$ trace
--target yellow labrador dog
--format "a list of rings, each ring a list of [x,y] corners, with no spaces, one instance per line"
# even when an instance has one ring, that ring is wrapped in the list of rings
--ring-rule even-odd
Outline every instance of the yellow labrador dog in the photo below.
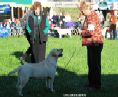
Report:
[[[56,73],[57,61],[59,57],[62,57],[63,53],[62,55],[63,49],[52,49],[45,60],[39,63],[30,63],[24,62],[24,65],[22,65],[10,72],[8,75],[11,75],[15,73],[16,72],[18,72],[18,81],[16,87],[17,85],[18,90],[18,94],[21,96],[23,96],[22,91],[23,87],[25,86],[28,81],[30,77],[43,78],[47,79],[46,80],[46,87],[50,89],[53,93],[54,92],[53,85],[55,74]]]

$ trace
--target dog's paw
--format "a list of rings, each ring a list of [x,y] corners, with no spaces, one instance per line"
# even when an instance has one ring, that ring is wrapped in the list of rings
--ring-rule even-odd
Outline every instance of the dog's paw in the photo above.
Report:
[[[23,96],[23,95],[20,91],[18,94],[19,96]]]
[[[55,93],[55,90],[53,89],[51,89],[50,92]]]
[[[23,95],[24,94],[20,94],[18,95],[22,97]]]

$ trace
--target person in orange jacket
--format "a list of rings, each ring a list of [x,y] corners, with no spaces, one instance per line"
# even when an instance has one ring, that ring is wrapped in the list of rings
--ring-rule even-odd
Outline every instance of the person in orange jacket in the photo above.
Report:
[[[94,89],[100,89],[101,87],[101,54],[103,47],[103,38],[101,30],[102,29],[101,26],[97,13],[95,11],[91,10],[90,5],[91,4],[89,4],[84,1],[83,1],[81,2],[80,3],[80,10],[85,17],[85,20],[82,28],[82,32],[80,33],[82,37],[82,46],[86,46],[87,48],[87,54],[88,70],[88,80],[89,82],[88,87]]]
[[[115,39],[116,37],[116,28],[117,16],[115,16],[114,11],[111,13],[110,24],[110,30],[111,34],[110,32],[111,36],[110,34],[110,39]]]

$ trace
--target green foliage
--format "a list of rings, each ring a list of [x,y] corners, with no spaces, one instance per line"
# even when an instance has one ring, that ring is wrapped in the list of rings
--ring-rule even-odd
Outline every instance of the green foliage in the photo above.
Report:
[[[51,49],[54,48],[63,48],[63,57],[58,60],[58,67],[54,84],[54,87],[56,91],[55,93],[51,93],[45,90],[45,81],[41,80],[31,79],[26,86],[23,91],[24,93],[24,97],[64,97],[64,94],[77,94],[79,95],[86,94],[86,97],[117,97],[118,83],[118,71],[117,67],[118,61],[118,40],[105,40],[104,47],[102,53],[102,90],[100,91],[89,91],[83,86],[88,83],[87,82],[87,75],[88,71],[86,55],[86,47],[82,47],[81,44],[81,38],[77,36],[73,36],[72,38],[63,38],[61,39],[49,37],[49,39],[47,43],[47,50],[46,54],[48,54]],[[17,78],[15,77],[18,75],[11,76],[13,77],[8,77],[7,75],[11,70],[20,65],[20,62],[19,57],[23,54],[21,53],[25,52],[28,47],[28,43],[25,37],[12,37],[8,38],[0,38],[0,97],[18,97],[16,87]],[[69,64],[66,63],[70,62],[69,63]],[[79,96],[82,97],[84,96]]]

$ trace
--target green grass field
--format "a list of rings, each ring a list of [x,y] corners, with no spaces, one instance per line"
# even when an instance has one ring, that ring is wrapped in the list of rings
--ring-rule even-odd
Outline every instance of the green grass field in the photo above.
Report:
[[[63,38],[61,39],[49,37],[49,39],[47,45],[47,53],[46,51],[47,55],[51,49],[54,48],[64,48],[63,57],[58,60],[58,66],[57,73],[55,78],[54,87],[56,91],[55,93],[51,93],[45,90],[45,82],[42,80],[31,79],[26,86],[23,91],[24,95],[24,97],[118,97],[118,40],[105,40],[102,55],[102,90],[98,91],[89,91],[85,89],[84,85],[87,84],[87,72],[86,47],[82,47],[81,45],[81,41],[80,37],[76,36],[71,37],[73,38]],[[0,97],[18,97],[16,88],[17,76],[13,76],[9,77],[7,75],[9,71],[10,71],[19,65],[20,65],[20,62],[19,57],[23,54],[21,53],[25,52],[29,45],[25,37],[19,37],[21,38],[15,37],[11,37],[9,38],[0,38]],[[75,94],[75,96],[69,96],[69,94]],[[73,55],[72,59],[70,61],[71,55]],[[67,64],[69,60],[70,60],[69,64],[67,66]]]

